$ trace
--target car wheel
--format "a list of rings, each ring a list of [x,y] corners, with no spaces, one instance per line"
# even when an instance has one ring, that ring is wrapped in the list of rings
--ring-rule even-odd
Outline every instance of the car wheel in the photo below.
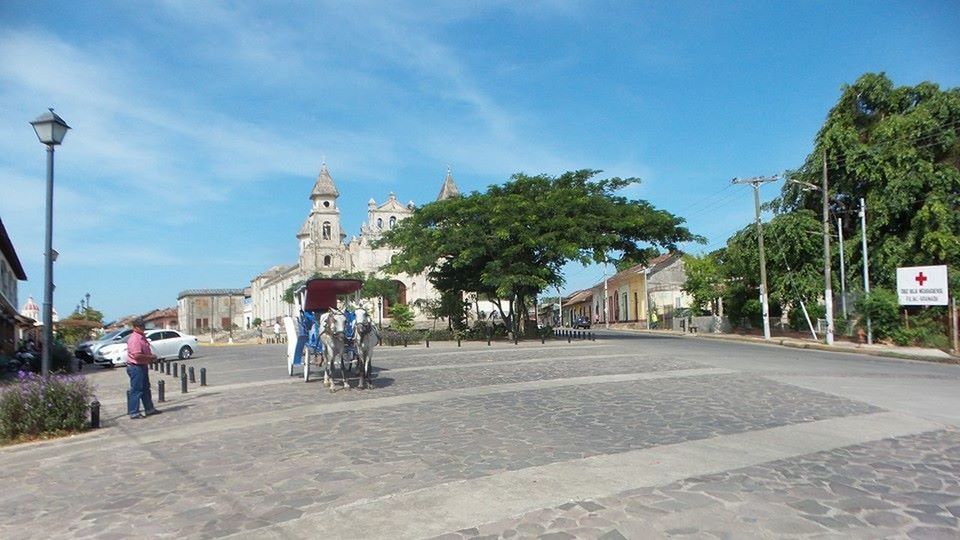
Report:
[[[180,360],[184,360],[189,358],[193,355],[193,350],[188,346],[183,346],[180,350],[178,356]]]

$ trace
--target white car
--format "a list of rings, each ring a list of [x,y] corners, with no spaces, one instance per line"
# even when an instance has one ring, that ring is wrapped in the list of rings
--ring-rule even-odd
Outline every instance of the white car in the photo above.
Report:
[[[163,329],[154,329],[143,332],[150,345],[152,352],[160,359],[178,358],[184,360],[195,355],[199,348],[197,337],[181,333],[175,330]],[[127,342],[105,345],[94,352],[94,364],[110,367],[126,365],[127,357]]]

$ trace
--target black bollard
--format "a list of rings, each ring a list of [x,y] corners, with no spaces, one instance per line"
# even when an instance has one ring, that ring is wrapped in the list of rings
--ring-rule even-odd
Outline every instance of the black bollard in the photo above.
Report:
[[[96,429],[100,428],[100,403],[95,398],[90,405],[90,419],[91,417],[90,425],[91,429]]]
[[[161,402],[165,402],[165,381],[161,379],[161,380],[158,381],[158,401]]]
[[[403,346],[406,347],[407,347],[407,337],[405,334],[403,337]]]
[[[458,345],[458,348],[461,347],[461,338],[458,337],[457,341]]]
[[[545,333],[541,333],[541,344],[545,344]]]
[[[425,338],[426,348],[430,348],[430,345],[429,338]]]
[[[207,385],[206,376],[206,368],[201,368],[200,371],[200,386],[205,386]]]
[[[175,378],[179,378],[178,365],[175,361],[173,364],[173,377]]]
[[[567,342],[570,343],[571,343],[571,336],[569,332],[568,332],[566,336],[567,338]]]
[[[488,332],[487,337],[487,343],[489,347],[491,344],[491,333]]]
[[[189,382],[192,383],[196,383],[195,372],[194,366],[190,366],[188,371],[189,375]]]
[[[169,361],[164,360],[165,372],[166,376],[171,374],[171,366]]]
[[[514,340],[513,340],[515,345],[519,344],[518,343],[518,333],[514,333]]]
[[[181,385],[181,393],[187,393],[187,383],[188,385],[187,378],[187,374],[185,370],[181,371],[181,375],[180,379]]]

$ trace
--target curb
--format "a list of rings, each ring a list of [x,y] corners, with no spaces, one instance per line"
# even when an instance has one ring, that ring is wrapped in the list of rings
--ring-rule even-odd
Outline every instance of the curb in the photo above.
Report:
[[[758,345],[769,345],[811,350],[817,350],[836,353],[859,354],[895,359],[929,362],[951,365],[960,365],[960,357],[953,355],[947,357],[916,355],[900,353],[894,350],[881,350],[830,346],[822,343],[804,342],[789,338],[774,338],[767,340],[733,334],[716,334],[712,333],[692,334],[669,330],[652,330],[618,329],[614,331],[695,339],[699,338],[723,340]]]

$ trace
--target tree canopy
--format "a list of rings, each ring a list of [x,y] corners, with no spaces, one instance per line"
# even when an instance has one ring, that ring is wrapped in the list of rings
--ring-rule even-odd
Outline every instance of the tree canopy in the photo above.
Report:
[[[897,87],[883,74],[867,73],[845,88],[816,137],[815,148],[800,168],[788,174],[790,178],[821,186],[824,150],[826,152],[831,222],[838,216],[844,217],[844,235],[848,240],[847,253],[858,253],[860,227],[858,216],[859,199],[864,197],[867,208],[867,228],[872,280],[877,285],[892,288],[895,284],[895,268],[899,266],[945,264],[960,269],[960,149],[960,89],[941,90],[938,85],[926,81],[915,86]],[[822,204],[820,191],[804,191],[800,185],[788,182],[772,207],[782,213],[805,209],[819,212]],[[858,275],[862,266],[861,257],[852,257],[847,263],[852,275]]]
[[[416,209],[412,215],[384,234],[379,244],[399,249],[386,271],[416,274],[428,269],[431,282],[440,291],[470,291],[515,301],[521,313],[526,313],[525,302],[545,289],[564,285],[562,267],[571,260],[584,264],[605,262],[616,259],[643,262],[651,253],[647,246],[675,249],[678,243],[702,240],[682,225],[684,220],[641,200],[630,200],[618,194],[622,189],[640,181],[634,178],[593,180],[600,170],[579,170],[556,176],[515,174],[505,184],[490,186],[485,193],[474,192],[464,197],[433,202]]]

